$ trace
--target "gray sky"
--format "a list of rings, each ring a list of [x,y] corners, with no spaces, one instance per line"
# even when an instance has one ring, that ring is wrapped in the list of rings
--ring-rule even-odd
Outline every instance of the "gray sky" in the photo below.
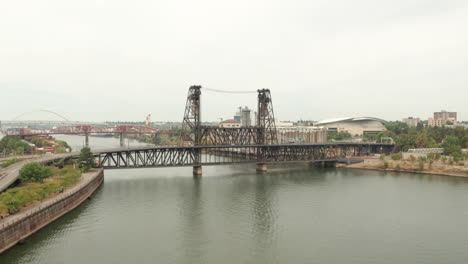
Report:
[[[398,0],[388,1],[366,0],[281,0],[247,0],[225,1],[215,0],[183,1],[179,0],[117,1],[82,0],[78,1],[31,1],[0,1],[0,120],[12,119],[21,113],[39,109],[56,111],[72,120],[102,121],[107,120],[142,120],[151,112],[155,121],[182,120],[188,86],[198,84],[214,89],[241,90],[271,89],[276,118],[281,120],[320,119],[349,116],[371,116],[392,120],[414,115],[425,119],[441,109],[459,112],[459,119],[468,121],[468,0]],[[231,118],[239,105],[255,107],[256,94],[230,95],[205,91],[203,95],[203,119]],[[22,118],[57,119],[52,116],[33,114]]]

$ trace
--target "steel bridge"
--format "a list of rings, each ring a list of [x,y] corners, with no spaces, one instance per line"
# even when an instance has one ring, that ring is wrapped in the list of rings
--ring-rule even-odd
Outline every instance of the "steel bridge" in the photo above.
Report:
[[[159,147],[150,147],[127,149],[120,149],[94,152],[98,166],[108,169],[129,168],[192,166],[194,176],[200,176],[204,165],[214,165],[256,163],[258,171],[266,171],[266,164],[273,163],[296,162],[314,162],[333,163],[346,156],[360,156],[381,153],[389,153],[395,148],[393,144],[332,143],[326,144],[278,144],[278,139],[270,90],[266,89],[257,90],[258,96],[256,126],[233,128],[210,127],[201,125],[201,86],[191,86],[188,93],[182,127],[181,140],[181,146]]]
[[[390,153],[395,145],[388,144],[335,143],[337,144],[280,145],[233,145],[229,146],[213,145],[195,146],[151,147],[128,149],[118,149],[95,152],[95,156],[97,161],[98,166],[107,169],[132,168],[163,167],[198,166],[255,163],[259,164],[259,170],[265,170],[264,165],[270,163],[311,162],[336,162],[337,160],[347,156],[365,156],[377,153]]]
[[[81,125],[77,126],[68,126],[58,127],[51,129],[22,128],[16,129],[12,129],[0,131],[1,132],[8,136],[19,136],[23,138],[33,136],[45,136],[61,134],[68,135],[85,135],[85,145],[88,146],[89,144],[89,136],[93,134],[116,134],[120,136],[120,144],[122,147],[124,143],[124,136],[128,134],[151,134],[155,135],[168,134],[175,134],[175,130],[164,130],[156,129],[151,127],[143,126],[135,126],[123,125],[112,127],[96,127],[88,125]]]

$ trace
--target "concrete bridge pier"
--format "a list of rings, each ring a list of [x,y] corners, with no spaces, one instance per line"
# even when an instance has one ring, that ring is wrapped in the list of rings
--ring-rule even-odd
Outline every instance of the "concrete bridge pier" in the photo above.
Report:
[[[89,135],[87,132],[85,135],[85,147],[89,147]]]
[[[267,172],[267,164],[263,163],[257,163],[256,171],[259,172]]]
[[[201,177],[202,175],[202,166],[193,166],[193,176],[196,177]]]
[[[124,133],[120,133],[120,147],[124,147],[125,143],[124,145]]]

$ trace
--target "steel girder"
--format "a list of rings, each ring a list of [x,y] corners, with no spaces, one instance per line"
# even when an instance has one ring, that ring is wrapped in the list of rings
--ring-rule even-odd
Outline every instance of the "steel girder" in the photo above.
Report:
[[[217,146],[175,147],[140,149],[116,151],[107,152],[96,154],[98,166],[106,168],[132,168],[155,167],[168,167],[191,166],[232,164],[243,163],[266,163],[299,162],[330,161],[339,159],[345,156],[359,156],[382,153],[390,153],[394,146],[390,144],[351,144],[322,144],[300,145],[255,145]]]

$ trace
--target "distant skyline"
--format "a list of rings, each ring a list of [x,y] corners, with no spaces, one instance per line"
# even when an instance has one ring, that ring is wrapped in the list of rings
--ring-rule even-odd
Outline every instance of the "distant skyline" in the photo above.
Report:
[[[242,0],[226,2],[212,0],[190,1],[106,1],[86,0],[75,2],[54,0],[3,1],[0,6],[0,120],[10,120],[23,113],[41,109],[54,111],[72,120],[101,121],[143,121],[150,112],[154,121],[182,121],[188,87],[196,84],[215,89],[235,91],[253,91],[263,88],[271,89],[276,120],[320,120],[339,117],[368,116],[397,121],[410,116],[425,120],[439,110],[456,111],[460,121],[468,120],[468,2],[463,0],[445,1],[441,0],[387,1],[362,0],[350,1],[341,0],[253,1]],[[256,94],[225,94],[202,90],[202,120],[207,121],[232,118],[239,105],[256,109]],[[25,115],[22,119],[45,118],[52,115]]]

